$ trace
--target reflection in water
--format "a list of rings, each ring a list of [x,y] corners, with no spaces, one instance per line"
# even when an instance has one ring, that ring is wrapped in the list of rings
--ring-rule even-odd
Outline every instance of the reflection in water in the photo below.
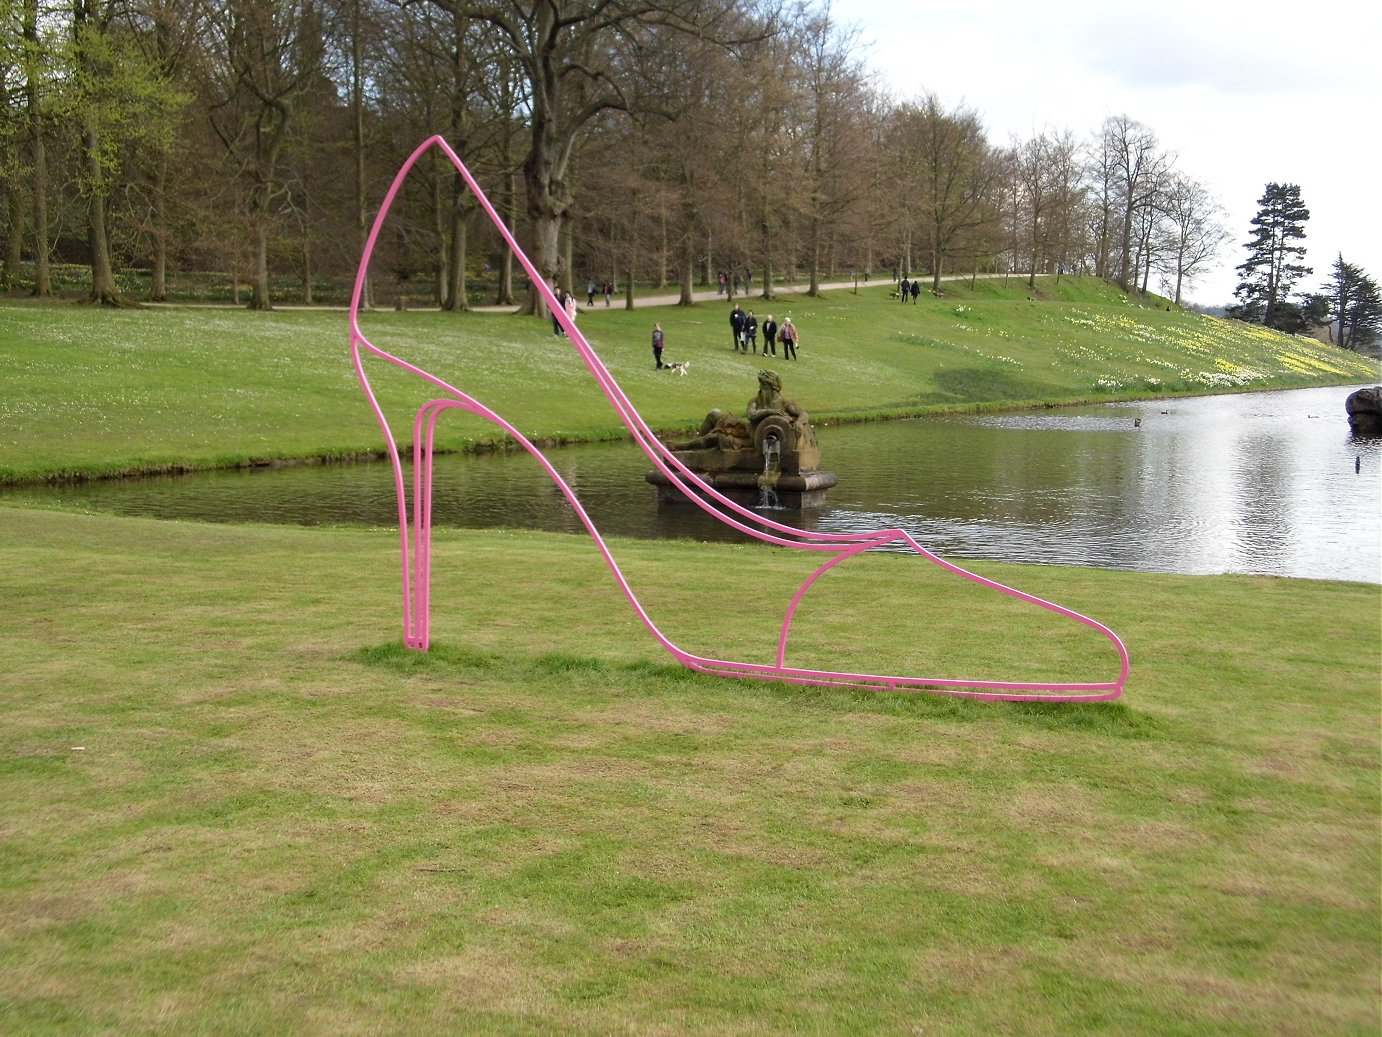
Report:
[[[1237,572],[1382,582],[1382,516],[1378,440],[1352,440],[1343,409],[1346,387],[985,416],[967,416],[817,428],[827,467],[841,476],[824,510],[801,514],[801,525],[831,532],[902,526],[939,555],[1181,573]],[[11,491],[1,496],[122,513],[244,522],[398,524],[391,471],[384,464],[273,469]],[[482,528],[504,526],[577,533],[584,529],[558,489],[526,453],[438,458],[435,486],[436,524]],[[741,537],[689,506],[658,506],[643,476],[651,464],[630,444],[599,444],[553,451],[550,457],[606,535],[736,540]]]

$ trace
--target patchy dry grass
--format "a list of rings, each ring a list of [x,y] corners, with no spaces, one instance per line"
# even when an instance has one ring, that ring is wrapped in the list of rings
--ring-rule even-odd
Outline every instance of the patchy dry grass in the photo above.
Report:
[[[194,1032],[605,1034],[1376,1033],[1379,1023],[1379,596],[1377,586],[1229,577],[1197,578],[989,565],[983,571],[1107,620],[1131,645],[1134,673],[1124,702],[1097,706],[1005,705],[713,680],[670,666],[635,624],[586,541],[557,535],[438,532],[437,649],[425,656],[398,649],[393,532],[208,526],[0,509],[0,574],[6,629],[0,736],[0,1028],[9,1033]],[[801,619],[820,641],[921,658],[958,632],[939,620],[987,607],[916,559],[881,554],[856,560],[837,611]],[[710,568],[722,588],[791,582],[782,551],[629,542],[617,546],[674,638],[726,638],[751,614],[685,574]],[[1000,604],[972,662],[1085,665],[1084,644],[1047,645],[1041,616]],[[893,610],[890,625],[869,614],[876,594]]]

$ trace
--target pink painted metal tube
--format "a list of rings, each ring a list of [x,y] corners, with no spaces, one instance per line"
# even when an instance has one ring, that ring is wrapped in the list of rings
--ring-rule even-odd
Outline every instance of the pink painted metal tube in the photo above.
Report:
[[[1112,630],[1088,616],[965,570],[927,551],[902,528],[842,534],[818,533],[783,524],[748,509],[700,479],[656,437],[520,247],[460,158],[440,136],[425,140],[403,164],[385,196],[368,237],[352,293],[349,337],[356,374],[384,435],[394,472],[399,515],[405,644],[425,651],[430,642],[430,593],[432,468],[437,420],[445,409],[459,408],[496,424],[538,461],[560,489],[591,536],[620,589],[643,624],[663,648],[689,668],[712,674],[824,685],[927,691],[983,699],[1065,701],[1106,701],[1120,697],[1131,669],[1127,648]],[[444,380],[373,345],[359,328],[359,312],[368,265],[385,219],[411,168],[433,147],[447,155],[515,256],[633,438],[663,474],[712,516],[749,536],[780,546],[834,553],[803,582],[786,607],[772,664],[706,658],[683,650],[664,635],[645,610],[579,499],[541,451],[504,418]],[[901,541],[932,563],[966,579],[1087,626],[1109,640],[1118,660],[1118,676],[1109,680],[1081,682],[1045,682],[854,673],[791,667],[785,661],[792,621],[807,591],[830,569],[867,549]],[[412,540],[402,464],[396,440],[365,373],[362,350],[415,375],[446,394],[421,406],[413,426],[413,489]]]

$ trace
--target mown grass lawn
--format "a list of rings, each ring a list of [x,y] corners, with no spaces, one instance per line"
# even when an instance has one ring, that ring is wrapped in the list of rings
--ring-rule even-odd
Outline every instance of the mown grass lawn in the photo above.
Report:
[[[380,451],[384,441],[359,391],[347,351],[345,314],[287,310],[266,314],[203,307],[114,311],[8,301],[0,305],[0,481],[234,465],[283,458],[336,458]],[[1067,278],[1031,297],[1018,281],[946,282],[946,296],[904,306],[888,299],[886,285],[745,303],[760,314],[791,315],[803,335],[799,362],[772,361],[786,388],[819,422],[950,410],[1375,381],[1379,365],[1343,350],[1245,325],[1163,308],[1133,305],[1100,281]],[[565,340],[552,337],[550,323],[503,313],[386,312],[366,314],[364,327],[376,344],[448,380],[497,410],[529,436],[547,441],[611,438],[626,434]],[[654,428],[685,431],[714,406],[740,410],[756,390],[755,371],[766,362],[731,350],[726,302],[688,308],[594,309],[578,319],[619,382]],[[368,368],[401,441],[410,440],[412,414],[427,395],[419,380],[376,361]],[[502,441],[496,428],[451,413],[440,426],[443,450]],[[691,362],[686,378],[654,371],[648,341],[654,319],[667,330],[667,359]]]
[[[0,701],[0,1030],[7,1033],[980,1034],[1376,1034],[1379,1018],[1382,591],[1377,585],[979,565],[981,572],[1096,615],[1129,642],[1135,668],[1124,700],[1096,707],[993,704],[715,680],[673,667],[640,631],[586,540],[556,535],[438,531],[435,650],[425,656],[399,649],[395,532],[183,524],[0,508],[0,579],[5,631]],[[962,612],[987,634],[963,646],[969,666],[1098,668],[1107,654],[1078,639],[1053,646],[1045,615],[978,598],[914,557],[869,554],[839,583],[842,607],[804,619],[813,652],[902,652],[918,664],[955,665],[952,616]],[[792,558],[764,547],[632,542],[616,545],[659,622],[683,643],[762,645],[758,587],[789,581]]]

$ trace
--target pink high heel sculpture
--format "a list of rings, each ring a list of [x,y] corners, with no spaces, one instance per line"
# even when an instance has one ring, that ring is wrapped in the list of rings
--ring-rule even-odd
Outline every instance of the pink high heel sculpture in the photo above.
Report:
[[[421,144],[401,167],[383,201],[370,232],[358,270],[349,311],[351,353],[359,381],[385,435],[395,476],[401,542],[404,640],[408,646],[424,651],[429,647],[432,475],[436,423],[444,410],[460,408],[496,424],[533,456],[554,480],[590,534],[635,613],[662,647],[687,667],[712,675],[780,680],[793,683],[898,690],[920,690],[981,699],[1061,701],[1108,701],[1120,697],[1130,670],[1128,651],[1113,631],[1089,617],[964,570],[922,548],[904,529],[838,534],[807,531],[770,520],[722,495],[691,472],[650,430],[513,237],[460,158],[440,136],[433,136]],[[801,585],[784,610],[773,663],[750,663],[704,657],[685,651],[665,636],[647,614],[578,498],[541,451],[505,419],[469,395],[428,372],[372,345],[359,328],[359,310],[369,262],[389,209],[413,165],[431,148],[439,148],[452,162],[511,249],[635,441],[663,474],[713,517],[765,543],[830,555]],[[927,560],[966,579],[1086,625],[1106,637],[1116,651],[1119,667],[1116,679],[1096,682],[1032,682],[856,673],[800,668],[785,663],[794,615],[807,591],[830,569],[868,549],[902,541]],[[396,441],[366,376],[361,349],[423,379],[445,394],[422,405],[413,423],[413,483],[411,535],[403,467]]]

